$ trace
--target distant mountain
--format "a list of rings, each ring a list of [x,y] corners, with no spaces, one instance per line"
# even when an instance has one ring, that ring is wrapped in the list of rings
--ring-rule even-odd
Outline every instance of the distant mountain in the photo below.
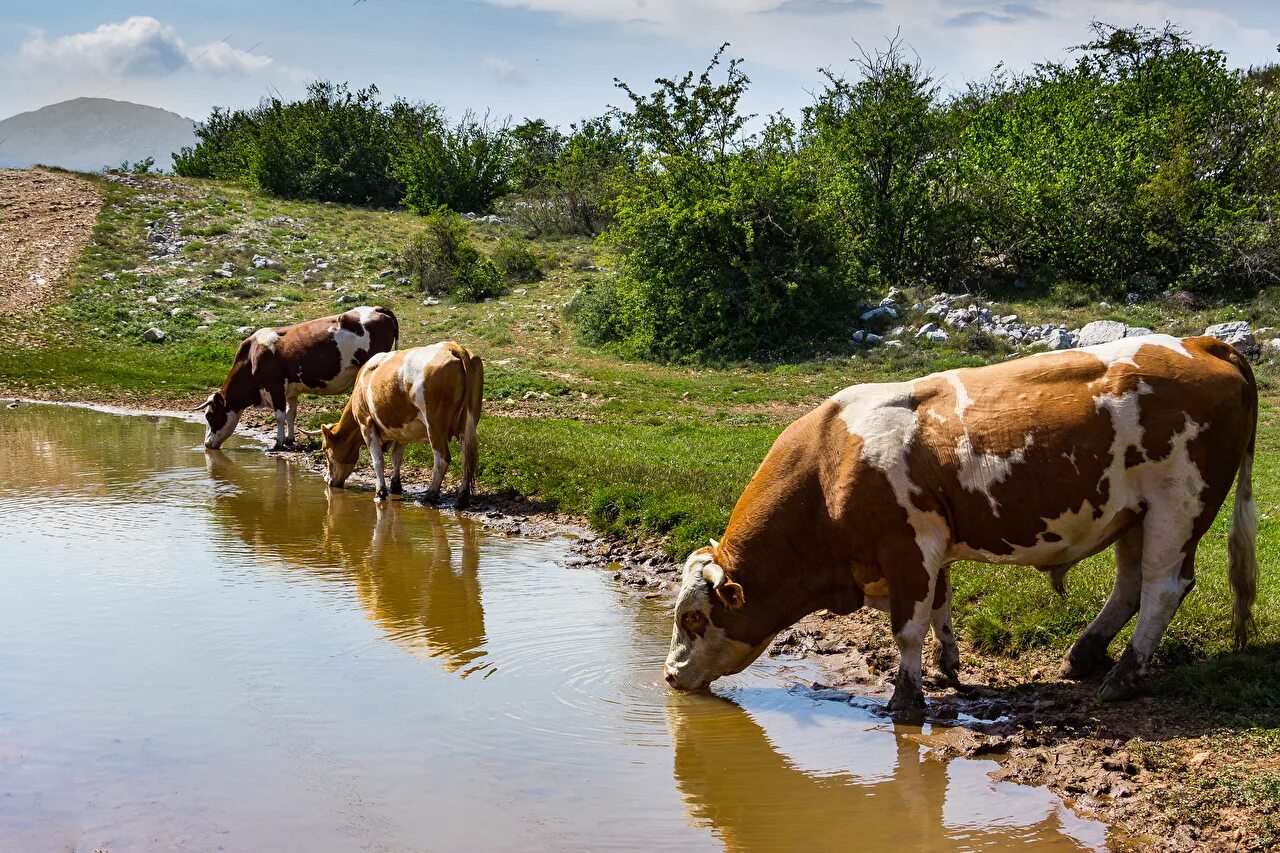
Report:
[[[37,163],[84,171],[92,171],[153,156],[156,168],[167,170],[172,168],[171,154],[184,146],[195,145],[195,121],[152,106],[99,98],[77,98],[13,116],[0,122],[0,167],[24,167]]]

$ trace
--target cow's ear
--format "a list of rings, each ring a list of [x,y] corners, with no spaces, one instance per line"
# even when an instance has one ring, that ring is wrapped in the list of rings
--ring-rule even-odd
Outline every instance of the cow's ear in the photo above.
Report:
[[[322,424],[321,429],[322,435],[324,439],[331,440],[333,435],[333,425],[326,424]]]
[[[725,583],[715,588],[715,592],[726,608],[730,610],[735,610],[743,606],[745,602],[745,597],[743,589],[738,583],[731,581],[726,581]]]

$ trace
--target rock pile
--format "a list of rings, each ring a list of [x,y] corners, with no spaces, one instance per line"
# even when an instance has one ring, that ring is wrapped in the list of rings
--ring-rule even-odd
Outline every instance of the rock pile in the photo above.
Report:
[[[883,343],[901,347],[900,338],[938,344],[949,340],[955,333],[967,330],[977,330],[1003,340],[1017,349],[1057,351],[1108,343],[1120,339],[1154,334],[1154,330],[1113,320],[1096,320],[1074,329],[1065,324],[1029,324],[1021,322],[1016,314],[999,315],[993,302],[965,294],[941,293],[906,308],[902,293],[896,288],[891,288],[888,295],[875,306],[863,311],[859,319],[865,328],[852,332],[851,343],[868,348]],[[1280,353],[1280,336],[1261,345],[1247,321],[1232,321],[1209,326],[1203,333],[1230,343],[1250,358],[1257,358],[1264,349]],[[925,322],[915,325],[896,325],[888,330],[891,323],[909,315],[923,315]]]

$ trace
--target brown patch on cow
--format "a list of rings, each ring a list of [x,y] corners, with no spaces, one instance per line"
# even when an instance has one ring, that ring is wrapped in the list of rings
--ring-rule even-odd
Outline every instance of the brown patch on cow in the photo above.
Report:
[[[694,637],[699,638],[703,637],[707,629],[709,623],[707,617],[699,611],[695,610],[690,610],[681,617],[681,626],[684,631]]]
[[[1041,539],[1046,542],[1054,543],[1062,541],[1062,536],[1052,531],[1046,531],[1041,535]]]
[[[1112,461],[1111,448],[1115,433],[1109,418],[1099,418],[1089,384],[1105,375],[1105,366],[1095,357],[1078,351],[954,371],[968,398],[962,417],[957,415],[957,391],[946,374],[916,381],[913,392],[918,400],[917,440],[910,455],[910,480],[925,487],[914,501],[921,510],[936,502],[951,522],[954,541],[997,557],[1011,555],[1018,547],[1031,548],[1048,528],[1047,519],[1104,506],[1109,492],[1103,478]],[[1013,464],[1008,477],[989,486],[990,495],[967,489],[961,480],[958,448],[966,437],[972,453],[1007,459],[1020,451],[1023,461]],[[992,512],[992,499],[1000,511]]]
[[[828,608],[840,611],[844,603],[868,595],[889,595],[895,631],[911,617],[916,603],[929,597],[929,578],[905,509],[887,497],[893,493],[886,475],[862,462],[863,438],[850,434],[837,404],[828,402],[788,427],[773,446],[736,505],[717,552],[718,563],[746,590],[747,604],[733,613],[715,606],[711,620],[724,629],[729,637],[753,645],[812,611]],[[768,596],[751,594],[756,584],[770,592]],[[814,447],[831,448],[831,452],[814,453]]]

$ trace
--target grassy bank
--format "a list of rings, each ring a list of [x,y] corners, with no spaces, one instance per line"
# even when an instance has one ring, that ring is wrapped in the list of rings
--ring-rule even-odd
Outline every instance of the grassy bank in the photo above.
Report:
[[[95,231],[58,301],[35,318],[5,318],[0,332],[21,344],[0,349],[0,384],[9,392],[173,406],[193,404],[220,382],[246,326],[280,325],[366,303],[391,305],[402,321],[402,347],[453,337],[482,354],[487,364],[486,414],[481,427],[480,491],[537,500],[549,508],[588,517],[600,529],[622,536],[661,535],[675,555],[721,532],[733,503],[781,428],[818,401],[846,385],[1004,358],[1008,351],[959,336],[947,346],[843,352],[801,363],[688,368],[628,362],[577,344],[563,311],[584,283],[609,274],[610,261],[586,240],[532,242],[546,274],[542,282],[513,285],[509,294],[479,305],[447,300],[429,306],[409,285],[396,283],[395,256],[420,223],[414,215],[276,200],[235,185],[146,176],[102,185],[106,200]],[[1163,662],[1181,664],[1156,688],[1226,705],[1260,722],[1280,722],[1280,622],[1273,616],[1280,601],[1280,578],[1273,570],[1280,552],[1280,426],[1270,364],[1258,365],[1265,391],[1255,481],[1262,519],[1258,540],[1264,573],[1257,608],[1260,649],[1243,658],[1229,655],[1229,592],[1225,578],[1226,515],[1220,519],[1202,547],[1197,587],[1180,611],[1159,653]],[[1055,596],[1039,572],[966,565],[955,571],[959,629],[976,651],[1001,654],[1064,649],[1104,602],[1114,570],[1110,555],[1101,555],[1070,572],[1066,599]],[[1197,332],[1210,322],[1238,318],[1280,328],[1280,315],[1268,300],[1195,309],[1169,300],[1130,307],[1066,307],[1011,294],[999,307],[1030,322],[1114,318],[1171,332]],[[342,401],[316,398],[303,412],[309,427],[333,418]],[[509,232],[502,225],[472,223],[472,236],[487,250]],[[140,334],[152,325],[166,332],[163,344],[144,343]],[[407,457],[420,474],[430,463],[419,447]],[[165,242],[186,241],[175,254],[156,252]],[[255,268],[254,255],[271,262]]]

